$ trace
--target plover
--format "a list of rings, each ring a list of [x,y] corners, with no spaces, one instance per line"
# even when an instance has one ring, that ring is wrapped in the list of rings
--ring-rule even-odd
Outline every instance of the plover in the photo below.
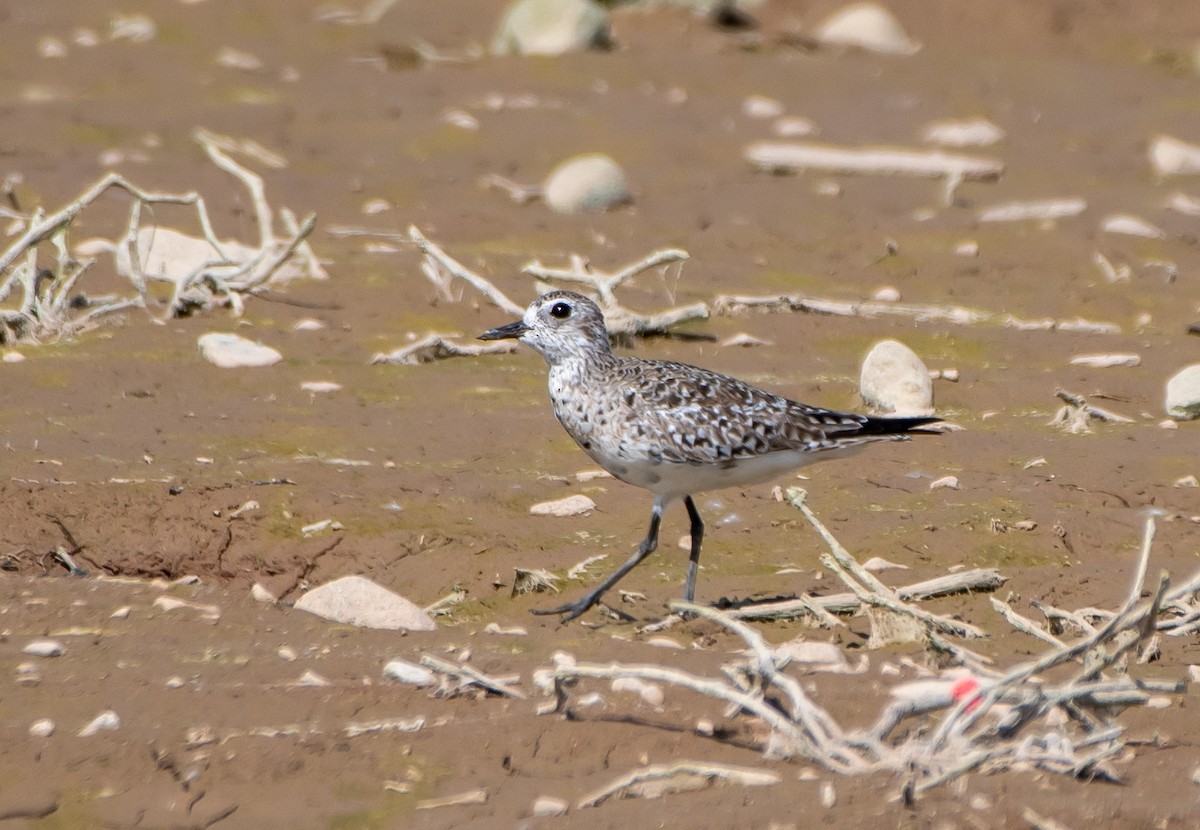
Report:
[[[598,602],[602,595],[656,549],[662,512],[671,503],[681,497],[691,522],[690,554],[684,598],[693,601],[704,526],[692,495],[721,488],[759,484],[816,461],[847,455],[873,441],[907,440],[909,431],[940,420],[932,417],[879,418],[830,410],[799,403],[722,374],[682,363],[615,356],[601,310],[592,300],[575,292],[553,291],[534,300],[520,320],[479,334],[480,340],[517,339],[542,355],[549,365],[549,390],[555,415],[567,432],[594,461],[620,480],[652,492],[654,499],[648,532],[635,553],[599,585],[577,602],[533,613],[563,615],[564,622],[576,618]]]

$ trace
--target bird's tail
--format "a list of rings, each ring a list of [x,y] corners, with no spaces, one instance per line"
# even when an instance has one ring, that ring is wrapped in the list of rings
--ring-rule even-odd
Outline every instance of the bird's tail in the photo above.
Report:
[[[936,423],[940,423],[942,419],[935,417],[867,417],[862,424],[858,434],[863,435],[898,435],[913,432],[920,434],[940,434],[937,429],[922,429],[920,428]]]

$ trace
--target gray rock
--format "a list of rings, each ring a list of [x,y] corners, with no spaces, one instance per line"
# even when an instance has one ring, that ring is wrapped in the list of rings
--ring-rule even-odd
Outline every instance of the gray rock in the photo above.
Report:
[[[1168,415],[1178,420],[1191,420],[1200,418],[1200,364],[1195,364],[1185,368],[1172,377],[1167,383],[1165,407]]]
[[[361,576],[346,576],[323,585],[304,594],[295,604],[295,608],[329,620],[370,628],[392,630],[430,631],[436,628],[435,622],[420,608],[401,596]]]
[[[506,11],[489,49],[496,55],[535,55],[554,56],[568,52],[594,48],[605,48],[611,43],[609,18],[606,10],[593,0],[516,0]]]
[[[277,350],[235,335],[226,333],[209,333],[198,337],[198,343],[202,356],[211,363],[222,368],[264,367],[281,361],[282,356]]]
[[[933,413],[933,388],[929,372],[920,358],[905,345],[895,340],[887,340],[876,343],[863,362],[860,380],[860,392],[868,406],[883,414],[899,416],[927,416]]]
[[[603,154],[587,154],[570,158],[558,166],[547,178],[543,186],[543,199],[552,210],[561,213],[601,212],[632,201],[632,196],[625,173],[615,161]]]
[[[384,678],[396,680],[400,682],[417,686],[425,686],[433,684],[435,680],[434,673],[426,667],[397,658],[387,662],[382,670]]]

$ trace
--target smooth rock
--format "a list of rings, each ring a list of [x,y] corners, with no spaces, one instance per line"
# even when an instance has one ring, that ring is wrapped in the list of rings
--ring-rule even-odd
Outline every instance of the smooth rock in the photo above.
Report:
[[[614,160],[604,154],[584,154],[567,159],[552,171],[543,184],[543,197],[546,204],[555,212],[568,214],[587,212],[602,212],[633,201],[625,173]]]
[[[5,363],[17,363],[25,361],[26,357],[21,353],[14,351],[6,351],[0,359]]]
[[[929,486],[930,491],[943,488],[955,490],[960,489],[960,483],[958,478],[952,475],[948,475],[939,478],[931,482]]]
[[[45,657],[56,657],[61,656],[64,652],[64,648],[58,641],[49,639],[39,639],[30,642],[23,648],[23,652],[32,656]]]
[[[30,726],[28,731],[31,736],[36,737],[49,737],[53,735],[57,726],[54,721],[48,718],[41,718],[33,722]]]
[[[933,387],[928,370],[920,358],[905,345],[895,340],[887,340],[876,343],[863,362],[860,378],[860,393],[868,406],[880,413],[898,416],[927,416],[933,413]]]
[[[494,55],[536,55],[551,56],[592,48],[607,48],[611,43],[609,15],[603,6],[593,0],[517,0],[506,9],[489,49]]]
[[[330,681],[326,678],[318,673],[310,669],[305,671],[302,675],[289,685],[300,687],[326,687],[331,685]]]
[[[1071,365],[1075,365],[1099,368],[1124,367],[1135,367],[1140,365],[1141,359],[1138,354],[1128,353],[1117,353],[1113,354],[1089,354],[1073,356],[1070,361]]]
[[[891,286],[885,286],[877,290],[873,295],[872,299],[878,302],[899,302],[901,298],[901,294],[899,290]]]
[[[432,670],[418,664],[413,663],[397,658],[387,662],[383,669],[383,677],[419,687],[431,685],[435,682],[435,676]]]
[[[1169,416],[1178,420],[1192,420],[1200,417],[1200,364],[1195,364],[1185,368],[1172,377],[1167,383],[1165,406],[1166,412]]]
[[[307,592],[296,601],[295,608],[329,620],[375,629],[425,631],[436,630],[436,624],[423,610],[403,597],[361,576],[353,575],[340,578]]]
[[[81,730],[78,734],[79,737],[89,737],[105,730],[115,730],[120,727],[121,721],[118,715],[113,710],[106,710],[98,715]]]
[[[980,252],[979,244],[973,240],[966,240],[957,243],[954,249],[954,255],[964,257],[978,257]]]
[[[846,665],[846,660],[844,654],[837,646],[830,643],[807,641],[800,637],[777,646],[773,651],[777,659],[784,659],[790,662],[809,665],[815,665],[832,667]]]
[[[564,815],[568,812],[569,805],[567,801],[562,799],[550,796],[540,796],[534,802],[531,809],[533,817],[544,817]]]
[[[251,597],[256,601],[271,604],[275,603],[278,599],[273,594],[260,583],[256,582],[251,589]]]
[[[815,123],[810,119],[798,116],[784,116],[774,121],[773,132],[780,137],[799,137],[813,135],[818,131]]]
[[[982,209],[979,214],[979,221],[984,222],[999,222],[1033,220],[1050,220],[1073,217],[1086,211],[1087,205],[1085,198],[1069,198],[1010,202]]]
[[[341,384],[330,381],[310,381],[306,382],[302,382],[300,386],[301,390],[313,393],[326,393],[338,391],[343,388]]]
[[[748,117],[756,119],[767,119],[779,117],[784,111],[784,105],[776,99],[760,95],[750,95],[743,103],[743,112]]]
[[[1152,141],[1148,151],[1150,162],[1156,173],[1161,176],[1172,175],[1187,175],[1200,173],[1200,146],[1186,142],[1172,136],[1160,135]]]
[[[1103,220],[1101,227],[1102,231],[1110,233],[1135,236],[1153,239],[1162,239],[1166,237],[1166,233],[1160,228],[1139,217],[1127,214],[1115,214],[1107,217]]]
[[[923,132],[922,137],[924,141],[950,147],[987,146],[997,143],[1005,137],[1005,131],[984,117],[979,117],[970,119],[937,121],[928,125]]]
[[[574,495],[562,499],[535,504],[530,509],[531,514],[541,516],[568,517],[584,514],[596,508],[594,501],[585,495]]]
[[[910,39],[894,16],[886,9],[874,3],[864,2],[843,7],[829,16],[818,27],[814,35],[817,41],[826,45],[849,46],[884,54],[911,55],[920,50],[922,45]]]
[[[283,359],[281,353],[274,349],[233,334],[213,332],[200,336],[198,343],[202,356],[211,363],[222,368],[262,367],[272,365]]]

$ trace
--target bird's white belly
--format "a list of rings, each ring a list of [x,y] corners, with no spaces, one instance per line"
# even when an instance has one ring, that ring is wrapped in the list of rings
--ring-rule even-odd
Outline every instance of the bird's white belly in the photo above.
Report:
[[[807,450],[789,450],[718,463],[696,464],[666,462],[636,461],[607,457],[597,452],[589,452],[593,459],[620,480],[648,490],[659,496],[669,499],[722,488],[748,486],[768,482],[785,473],[816,462],[853,454],[858,447],[849,447],[840,449],[816,452]]]

